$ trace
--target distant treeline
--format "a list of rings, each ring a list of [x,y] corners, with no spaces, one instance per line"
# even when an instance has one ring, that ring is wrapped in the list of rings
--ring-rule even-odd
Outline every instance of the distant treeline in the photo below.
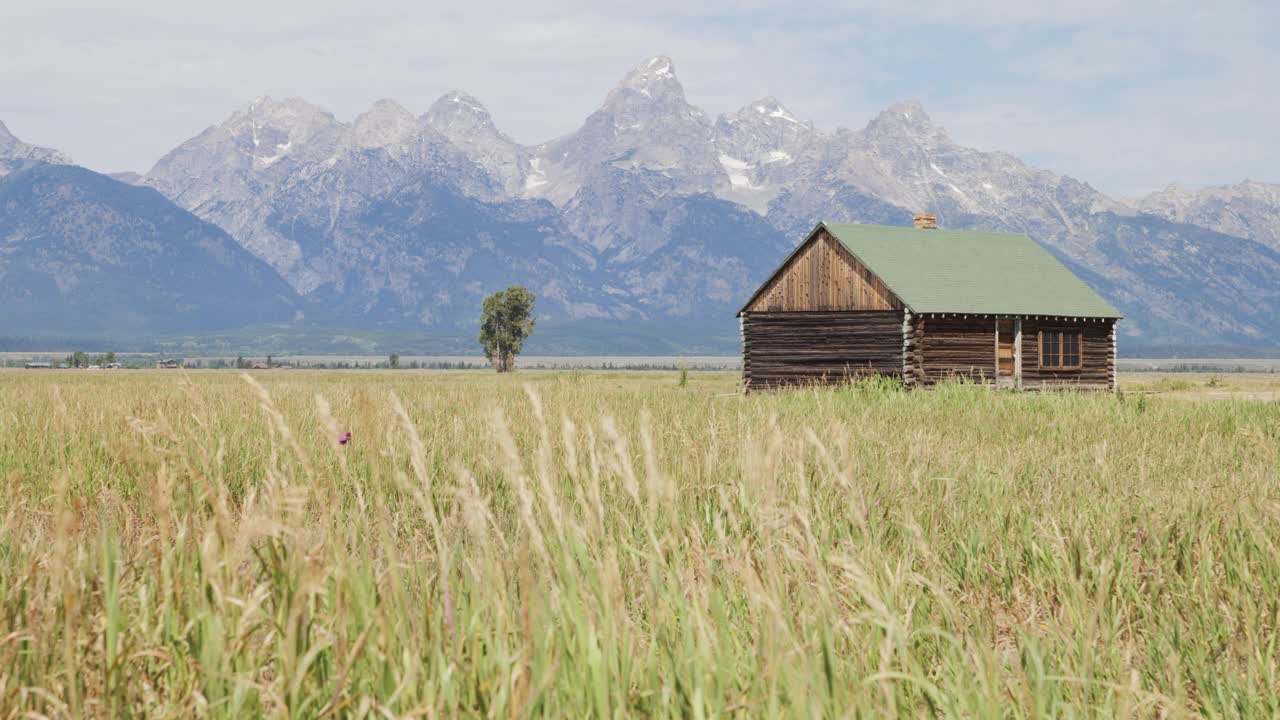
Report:
[[[1119,368],[1121,372],[1145,371],[1150,372],[1173,373],[1276,373],[1277,367],[1247,367],[1243,365],[1215,364],[1180,364],[1167,366],[1159,365],[1144,367],[1134,364],[1123,365]]]
[[[395,369],[390,361],[301,361],[268,357],[265,363],[272,368],[309,369],[364,370]],[[487,363],[479,362],[453,361],[414,361],[400,364],[398,369],[471,370],[484,369],[488,367]],[[250,369],[254,361],[241,358],[233,360],[218,358],[209,359],[193,358],[184,362],[184,367],[195,369]]]
[[[341,361],[329,362],[309,360],[303,361],[275,360],[271,366],[275,368],[286,367],[302,369],[367,370],[392,369],[457,370],[485,370],[492,368],[486,362],[455,361],[403,361],[394,369],[388,361]],[[677,371],[686,368],[678,363],[632,363],[607,361],[599,364],[586,365],[579,363],[539,363],[526,366],[517,365],[517,369],[536,370],[594,370],[617,371]],[[236,367],[235,362],[220,359],[206,360],[194,359],[186,362],[186,367],[215,369]],[[689,371],[720,371],[737,369],[732,367],[687,366]]]
[[[240,358],[233,359],[217,358],[191,358],[179,361],[180,366],[189,369],[252,369],[257,361],[272,369],[359,370],[415,369],[428,370],[486,370],[491,368],[486,362],[452,361],[416,361],[400,362],[397,369],[388,361],[303,361],[270,358],[265,361]],[[687,366],[677,363],[634,363],[606,361],[598,364],[585,365],[580,363],[541,363],[520,368],[529,370],[667,371],[729,371],[739,369],[734,366]],[[43,358],[34,356],[29,358],[0,360],[0,367],[21,368],[31,361],[51,361],[55,367],[85,367],[90,364],[115,362],[115,357],[104,361],[95,356],[83,363],[76,363],[60,358]],[[125,357],[120,358],[121,365],[129,369],[153,368],[157,358]]]
[[[737,364],[718,366],[692,366],[679,363],[635,363],[606,361],[600,364],[586,365],[579,363],[540,363],[530,366],[530,369],[563,370],[604,370],[627,371],[676,371],[680,370],[697,371],[724,371],[741,369]]]

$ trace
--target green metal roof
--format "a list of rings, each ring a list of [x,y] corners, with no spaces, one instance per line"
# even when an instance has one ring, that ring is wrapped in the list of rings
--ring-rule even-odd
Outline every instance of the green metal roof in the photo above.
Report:
[[[915,313],[948,313],[1120,318],[1121,314],[1040,245],[1024,234],[911,228],[859,224],[835,223],[819,225],[815,232],[824,227],[875,274]]]

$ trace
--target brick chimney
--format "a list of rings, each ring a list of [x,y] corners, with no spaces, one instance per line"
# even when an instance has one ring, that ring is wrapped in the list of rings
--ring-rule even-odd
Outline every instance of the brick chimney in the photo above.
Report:
[[[936,215],[932,214],[916,214],[913,218],[914,227],[917,229],[937,229],[937,222]]]

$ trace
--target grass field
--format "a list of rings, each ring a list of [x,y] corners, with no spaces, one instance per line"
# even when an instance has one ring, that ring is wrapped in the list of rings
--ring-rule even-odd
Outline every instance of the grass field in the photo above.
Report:
[[[261,372],[5,372],[0,378],[0,716],[593,717],[649,716],[1275,717],[1280,711],[1280,377],[1124,376],[1125,395],[994,393],[964,384],[908,394],[883,383],[742,397],[731,373],[692,373],[680,388],[675,373]]]

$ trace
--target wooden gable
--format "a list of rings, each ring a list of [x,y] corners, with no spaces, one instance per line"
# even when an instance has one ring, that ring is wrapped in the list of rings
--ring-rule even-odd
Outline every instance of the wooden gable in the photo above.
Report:
[[[824,229],[820,229],[811,236],[757,292],[744,308],[743,312],[840,311],[867,310],[901,310],[903,305],[884,283]]]

